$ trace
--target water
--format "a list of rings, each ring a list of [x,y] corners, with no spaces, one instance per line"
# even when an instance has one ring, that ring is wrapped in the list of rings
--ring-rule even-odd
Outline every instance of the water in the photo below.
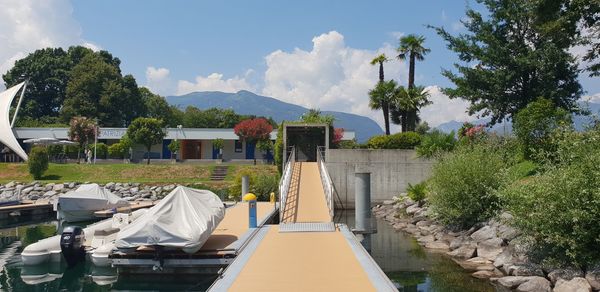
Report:
[[[396,231],[385,221],[377,219],[377,233],[371,236],[371,255],[388,277],[399,286],[399,291],[434,291],[438,292],[496,291],[487,281],[474,278],[445,255],[429,252],[419,245],[415,239],[403,232]],[[354,224],[354,210],[336,214],[336,222],[344,223],[352,228]]]
[[[56,234],[60,228],[56,222],[46,218],[36,218],[29,222],[21,221],[13,224],[22,224],[18,227],[0,228],[0,290],[5,291],[104,291],[121,290],[156,291],[205,291],[214,280],[215,276],[202,276],[196,275],[185,277],[181,275],[171,276],[134,276],[118,275],[114,268],[97,268],[88,263],[79,265],[73,268],[68,268],[63,264],[49,264],[32,267],[21,265],[20,253],[24,247],[39,240]],[[416,241],[406,234],[396,231],[384,221],[378,221],[378,232],[372,236],[372,256],[386,274],[401,287],[399,291],[495,291],[487,281],[475,279],[445,256],[428,252],[418,245]],[[335,221],[354,226],[354,212],[339,212]]]

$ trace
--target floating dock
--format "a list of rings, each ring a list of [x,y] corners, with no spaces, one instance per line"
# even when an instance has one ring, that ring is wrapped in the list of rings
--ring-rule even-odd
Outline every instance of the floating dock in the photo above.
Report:
[[[28,201],[24,200],[19,205],[1,206],[0,209],[0,219],[6,219],[13,215],[23,215],[27,214],[34,215],[50,214],[53,213],[53,206],[47,201]]]
[[[161,259],[157,258],[155,250],[151,247],[138,248],[134,253],[114,252],[108,257],[112,260],[112,266],[119,268],[119,273],[142,274],[162,272],[167,273],[216,274],[223,268],[230,264],[233,260],[245,247],[248,243],[257,233],[259,229],[248,227],[248,203],[238,203],[233,206],[227,208],[224,219],[220,223],[200,250],[194,254],[190,254],[180,251],[165,252],[161,254]],[[278,209],[278,204],[264,202],[257,202],[257,215],[260,219],[259,227],[274,219]]]
[[[345,224],[333,224],[331,205],[327,203],[328,197],[322,183],[322,179],[327,179],[329,175],[323,175],[325,168],[317,162],[293,162],[289,187],[284,199],[285,204],[282,208],[281,225],[266,225],[262,227],[243,250],[212,285],[209,291],[398,291],[394,285],[379,267]]]

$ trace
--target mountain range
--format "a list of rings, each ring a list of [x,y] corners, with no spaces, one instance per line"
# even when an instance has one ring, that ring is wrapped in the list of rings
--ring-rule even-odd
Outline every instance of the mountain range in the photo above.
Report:
[[[289,103],[270,97],[258,95],[248,91],[243,90],[236,93],[228,93],[215,91],[195,92],[179,96],[169,96],[166,98],[168,103],[179,107],[183,109],[188,106],[193,106],[203,109],[211,108],[230,109],[234,110],[237,114],[263,116],[273,118],[276,122],[280,122],[284,120],[290,121],[294,121],[299,119],[301,115],[309,110],[304,107]],[[360,142],[365,142],[370,136],[383,134],[382,128],[373,120],[367,117],[353,114],[335,111],[322,111],[323,114],[329,114],[335,116],[334,126],[337,127],[355,131],[356,135],[356,139]]]
[[[594,118],[600,116],[600,103],[586,102],[580,102],[580,107],[586,110],[591,114],[587,116],[581,115],[573,115],[573,122],[575,129],[579,130],[583,130],[586,126],[593,122]],[[464,122],[453,120],[452,121],[446,122],[439,125],[436,128],[444,132],[449,133],[454,130],[456,134]],[[512,133],[512,123],[509,121],[505,121],[507,122],[500,123],[493,126],[488,130],[501,134],[508,134]],[[478,119],[474,121],[471,121],[471,123],[477,125],[486,124],[491,120],[488,118],[484,118],[482,119]]]

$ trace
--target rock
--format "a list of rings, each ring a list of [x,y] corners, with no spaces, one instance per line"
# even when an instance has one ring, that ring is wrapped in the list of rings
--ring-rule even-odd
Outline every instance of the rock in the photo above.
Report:
[[[576,277],[570,280],[558,279],[558,280],[553,291],[556,292],[591,292],[592,288],[586,279],[580,277]]]
[[[383,203],[385,205],[392,205],[396,202],[393,200],[384,200]]]
[[[498,237],[499,237],[507,241],[510,241],[517,237],[520,234],[519,231],[509,226],[505,225],[500,225],[498,228]]]
[[[420,208],[419,208],[417,204],[414,204],[410,206],[404,211],[409,215],[412,215],[416,213],[422,209]]]
[[[30,186],[31,187],[27,187],[22,190],[21,193],[25,195],[31,192],[32,190],[33,192],[34,187]]]
[[[52,190],[56,192],[61,192],[64,188],[64,184],[55,184]]]
[[[495,269],[491,271],[484,270],[486,271],[478,271],[471,274],[474,277],[480,279],[486,279],[496,277],[501,277],[503,274],[499,271],[496,269]]]
[[[68,187],[71,189],[75,188],[76,184],[73,182],[72,182],[68,184]]]
[[[476,249],[474,246],[470,245],[464,245],[452,251],[447,253],[448,255],[456,258],[465,259],[469,259],[475,256],[476,254]]]
[[[105,187],[106,188],[110,190],[113,190],[115,186],[115,183],[114,182],[110,182],[106,184]]]
[[[479,242],[496,237],[496,231],[495,229],[491,227],[486,225],[478,230],[472,234],[471,233],[471,238],[478,242]]]
[[[530,277],[514,276],[505,276],[507,277],[502,277],[497,279],[493,281],[504,287],[509,289],[513,289],[524,283],[528,281]]]
[[[42,197],[49,197],[53,196],[57,194],[58,193],[52,190],[49,191],[45,192]]]
[[[449,247],[447,243],[440,241],[433,241],[435,242],[430,242],[426,243],[425,247],[429,249],[432,249],[440,251],[445,251],[449,250]]]
[[[415,224],[417,227],[426,226],[430,226],[432,222],[427,220],[422,220],[424,221],[420,221]]]
[[[168,185],[163,188],[164,190],[169,191],[169,192],[175,188],[175,185],[171,184],[172,185]]]
[[[122,199],[127,201],[131,201],[134,200],[134,197],[133,197],[127,196],[129,197],[123,197]]]
[[[417,238],[417,241],[420,243],[427,243],[435,241],[435,239],[433,235],[426,235],[428,236],[424,236]]]
[[[45,190],[48,191],[52,190],[55,185],[54,183],[48,183],[47,185],[46,183]]]
[[[12,188],[17,184],[13,181],[10,182],[4,185],[4,188]]]
[[[139,192],[139,187],[134,187],[130,189],[130,191],[131,193],[135,193]]]
[[[503,247],[501,246],[503,241],[502,239],[498,238],[492,238],[487,240],[486,240],[477,244],[477,255],[480,257],[486,258],[493,261],[495,260],[497,256],[503,252]]]
[[[29,196],[29,200],[33,200],[34,201],[39,199],[40,198],[39,195],[35,194]]]
[[[539,268],[533,266],[519,265],[510,265],[507,270],[509,275],[518,276],[536,276],[543,277],[544,275],[543,271]]]
[[[465,241],[464,237],[457,237],[450,241],[449,246],[451,250],[453,250],[459,248],[464,245],[465,245]]]
[[[546,279],[542,277],[540,277],[534,276],[536,277],[531,277],[525,282],[521,284],[517,287],[516,291],[523,292],[546,292],[544,291],[551,292],[552,290],[550,284],[550,282]]]
[[[406,232],[410,234],[415,235],[420,234],[420,230],[413,224],[409,224],[404,230]]]
[[[578,277],[582,277],[584,276],[582,271],[578,270],[570,269],[557,269],[548,273],[547,278],[552,282],[550,283],[556,284],[559,279],[565,280],[568,281],[574,278]]]
[[[511,251],[507,248],[508,249],[504,249],[504,251],[497,256],[493,264],[494,266],[498,268],[503,266],[506,264],[513,262],[514,259]]]
[[[410,220],[412,224],[415,224],[421,221],[429,219],[425,216],[416,216],[414,217]]]
[[[476,257],[471,259],[463,261],[457,260],[453,260],[458,264],[464,269],[468,271],[492,270],[494,269],[494,268],[490,261],[486,259]]]
[[[402,222],[394,223],[392,227],[396,230],[401,230],[406,227],[406,223]]]
[[[589,283],[594,290],[600,290],[600,269],[594,269],[592,270],[587,272],[585,276],[585,278]]]

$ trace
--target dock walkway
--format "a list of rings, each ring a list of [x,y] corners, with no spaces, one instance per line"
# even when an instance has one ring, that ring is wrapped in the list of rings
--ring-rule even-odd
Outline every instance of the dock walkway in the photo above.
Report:
[[[282,218],[281,225],[267,225],[260,228],[257,234],[212,286],[209,291],[398,291],[345,224],[333,224],[322,185],[318,162],[295,162],[293,167],[288,196],[282,209]]]

